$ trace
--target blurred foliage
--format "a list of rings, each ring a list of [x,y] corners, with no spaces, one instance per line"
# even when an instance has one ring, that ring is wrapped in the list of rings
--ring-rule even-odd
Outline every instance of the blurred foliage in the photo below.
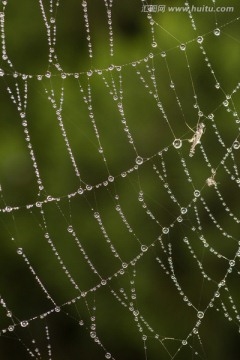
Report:
[[[31,321],[27,331],[18,326],[13,333],[0,334],[0,358],[5,359],[29,359],[27,348],[34,349],[33,337],[42,354],[42,359],[47,359],[45,324],[49,326],[53,358],[58,360],[79,359],[104,359],[105,353],[89,336],[91,307],[96,306],[97,333],[107,350],[117,359],[145,359],[144,345],[131,312],[119,304],[110,290],[118,292],[121,287],[131,294],[130,283],[134,269],[138,309],[154,330],[162,336],[177,339],[166,344],[171,354],[179,347],[179,339],[185,339],[196,320],[196,313],[187,305],[155,259],[163,254],[159,242],[133,266],[129,265],[123,276],[114,277],[121,265],[113,255],[93,215],[95,211],[99,212],[109,237],[124,261],[128,263],[140,253],[140,246],[136,238],[149,247],[161,233],[161,228],[148,217],[138,200],[139,188],[143,190],[146,203],[162,226],[167,226],[177,219],[179,210],[172,201],[152,169],[153,162],[161,170],[161,157],[146,160],[172,144],[174,138],[153,97],[141,82],[132,63],[148,56],[150,52],[155,56],[146,63],[155,68],[158,94],[176,136],[184,140],[181,155],[188,159],[190,145],[187,141],[192,135],[186,123],[194,129],[198,121],[193,96],[195,90],[201,109],[206,116],[213,113],[225,142],[230,146],[238,130],[231,114],[220,105],[236,86],[240,77],[239,61],[240,49],[239,14],[240,6],[238,1],[232,1],[228,6],[234,6],[234,13],[193,13],[198,30],[193,30],[187,13],[153,13],[156,47],[152,47],[152,33],[146,13],[142,12],[142,1],[113,0],[113,18],[114,58],[109,55],[109,32],[104,1],[88,1],[88,10],[94,58],[89,59],[82,5],[80,0],[61,1],[56,14],[57,32],[56,52],[64,73],[81,73],[79,81],[72,77],[63,80],[54,66],[48,63],[48,46],[45,26],[38,3],[30,0],[9,1],[5,11],[5,28],[7,51],[16,72],[35,76],[28,79],[27,119],[31,140],[46,193],[39,200],[37,183],[18,112],[5,88],[14,89],[16,81],[23,91],[23,79],[12,77],[13,71],[3,59],[0,66],[7,75],[0,78],[0,181],[2,189],[1,206],[21,206],[20,210],[1,214],[0,289],[8,308],[13,310],[15,322],[39,316],[53,308],[24,261],[15,251],[21,247],[41,280],[57,304],[61,305],[79,295],[65,275],[44,236],[45,230],[39,208],[26,209],[25,205],[43,201],[48,194],[61,200],[44,205],[47,230],[64,263],[83,292],[98,285],[99,279],[90,268],[67,230],[68,226],[72,225],[86,252],[103,279],[113,276],[108,284],[87,295],[87,307],[85,299],[61,308],[60,313],[53,313],[44,318]],[[203,279],[198,267],[182,240],[185,235],[192,239],[196,252],[210,277],[218,283],[226,268],[219,259],[206,252],[191,229],[196,221],[193,208],[182,223],[177,224],[164,241],[172,242],[174,266],[179,283],[197,308],[205,308],[217,287]],[[206,359],[233,359],[240,354],[236,326],[209,308],[202,325],[200,334]],[[88,80],[92,91],[93,111],[110,174],[115,178],[115,182],[72,198],[67,197],[81,186],[75,174],[56,116],[45,90],[54,90],[58,99],[64,86],[63,120],[67,136],[83,180],[87,184],[95,185],[107,180],[109,174],[101,156],[87,107],[79,90],[79,83],[87,91]],[[124,112],[139,155],[145,160],[144,164],[124,178],[120,175],[135,165],[136,154],[127,139],[116,104],[104,83],[103,77],[118,84],[118,71],[104,72],[103,76],[95,73],[89,79],[85,71],[108,68],[111,64],[122,65]],[[188,204],[193,195],[193,189],[186,180],[178,153],[171,148],[163,156],[167,165],[168,181],[180,204]],[[199,204],[199,212],[208,242],[229,259],[236,250],[236,243],[227,239],[212,224],[203,208]],[[205,189],[204,196],[222,227],[228,229],[238,239],[239,229],[222,209],[211,188]],[[219,164],[225,152],[217,140],[208,118],[203,144],[214,167]],[[233,212],[239,214],[239,205],[235,193],[238,189],[219,169],[217,181]],[[196,152],[193,162],[188,163],[196,188],[200,188],[211,171],[203,162],[200,151]],[[171,358],[149,333],[147,359],[166,359]],[[176,359],[195,359],[193,348],[202,351],[196,339],[189,346],[182,348]],[[116,193],[128,222],[134,230],[135,238],[127,229],[115,210],[116,201],[114,197]],[[214,71],[213,77],[195,38],[204,36],[204,48]],[[238,283],[233,276],[228,287],[239,309]],[[0,308],[1,330],[12,323],[4,310]],[[170,86],[170,76],[181,101],[184,119],[176,102],[176,97]],[[144,60],[137,67],[152,84]],[[187,43],[186,51],[190,67],[190,77],[185,55],[179,48],[180,43]],[[232,98],[235,109],[239,113],[239,95],[236,91]],[[183,1],[166,1],[166,5],[181,6]],[[216,24],[221,30],[221,36],[217,37],[213,34]],[[167,66],[160,54],[163,50],[167,53]],[[44,77],[48,70],[54,75],[50,79]],[[226,6],[226,1],[217,1],[217,6]],[[215,76],[221,84],[221,89],[217,90]],[[194,6],[202,6],[202,1],[193,1]],[[212,6],[212,1],[205,1],[204,5]],[[82,318],[86,326],[77,325]],[[40,82],[35,75],[44,75]]]

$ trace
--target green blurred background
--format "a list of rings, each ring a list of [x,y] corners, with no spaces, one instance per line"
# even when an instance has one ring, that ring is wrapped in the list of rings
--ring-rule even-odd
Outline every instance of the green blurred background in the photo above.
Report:
[[[152,33],[147,14],[142,11],[142,2],[138,0],[114,0],[112,12],[114,56],[109,55],[109,29],[104,1],[92,0],[87,2],[93,57],[89,58],[81,0],[61,1],[56,13],[57,34],[56,53],[64,73],[80,73],[78,80],[72,76],[62,79],[56,68],[48,63],[49,47],[39,4],[30,0],[9,1],[5,9],[5,31],[8,56],[14,66],[13,70],[3,59],[0,66],[6,74],[0,78],[0,159],[1,207],[21,207],[9,213],[1,211],[0,292],[3,300],[15,316],[8,318],[4,305],[0,308],[1,330],[15,322],[15,331],[0,332],[0,359],[29,359],[29,348],[37,359],[48,359],[45,326],[49,326],[52,359],[104,359],[107,351],[116,359],[171,359],[180,346],[176,359],[238,359],[240,355],[238,330],[239,324],[226,291],[222,295],[218,303],[208,309],[199,329],[200,343],[197,335],[190,338],[189,345],[181,347],[181,341],[186,338],[196,322],[196,311],[185,303],[170,278],[156,260],[158,256],[168,268],[168,257],[156,240],[161,233],[161,227],[168,227],[179,215],[179,207],[172,200],[153,169],[153,164],[162,172],[161,157],[156,155],[166,147],[170,147],[163,155],[170,187],[181,206],[187,206],[193,196],[193,187],[188,182],[181,164],[181,157],[185,158],[196,189],[201,189],[211,172],[198,148],[193,160],[189,160],[189,143],[184,141],[180,152],[170,146],[175,138],[150,92],[154,88],[146,65],[155,68],[157,93],[176,137],[185,140],[193,136],[186,123],[194,129],[198,120],[194,97],[196,93],[206,128],[202,143],[212,166],[219,167],[216,180],[227,205],[237,217],[239,213],[238,194],[239,188],[219,164],[227,150],[220,145],[208,115],[213,113],[219,132],[228,148],[240,133],[232,112],[239,112],[239,92],[232,93],[240,78],[239,62],[240,48],[239,16],[240,8],[238,1],[216,1],[217,6],[234,6],[233,13],[193,13],[196,31],[192,27],[187,13],[152,13],[154,34],[157,47],[152,47]],[[214,189],[204,186],[202,193],[212,213],[224,230],[218,230],[199,201],[197,207],[203,230],[191,231],[198,225],[193,207],[163,240],[166,247],[172,245],[174,270],[181,288],[197,309],[205,309],[228,267],[227,261],[220,259],[204,248],[198,236],[203,233],[209,245],[230,260],[238,249],[239,227],[224,209]],[[89,266],[68,229],[69,225],[73,228],[89,258],[103,279],[111,278],[106,286],[102,286],[75,303],[67,305],[43,318],[39,317],[53,308],[22,257],[17,254],[17,248],[22,248],[39,278],[59,306],[80,295],[65,274],[44,235],[48,232],[66,267],[82,291],[88,291],[99,283],[99,279]],[[28,94],[26,115],[32,144],[45,190],[40,196],[19,113],[7,91],[8,86],[15,93],[17,82],[22,96],[24,83],[20,74],[33,75],[28,81]],[[120,175],[135,166],[136,154],[127,138],[117,106],[119,99],[114,100],[104,81],[119,88],[119,72],[115,70],[96,74],[95,69],[108,69],[111,64],[121,66],[124,113],[139,156],[144,159],[144,163],[125,177]],[[83,182],[76,176],[55,112],[47,96],[54,90],[58,102],[64,87],[63,122],[72,151]],[[108,171],[99,151],[99,146],[79,84],[86,94],[90,83],[94,117],[106,158]],[[238,310],[240,305],[238,263],[234,272],[228,276],[228,289]],[[86,184],[94,186],[107,180],[109,173],[115,178],[114,182],[73,197],[67,196]],[[198,265],[183,240],[187,235],[199,260],[212,281],[204,280]],[[131,307],[136,308],[153,329],[153,334],[142,321],[143,333],[139,332]],[[38,207],[27,209],[26,205],[45,200],[49,195],[60,199],[43,205],[45,223]],[[111,250],[111,244],[116,248],[123,261],[130,264],[122,276],[113,276],[122,266]],[[92,316],[96,317],[96,332],[104,347],[97,345],[91,337]],[[140,189],[144,194],[144,200],[158,223],[150,218],[138,198]],[[133,233],[129,232],[115,208],[119,202]],[[149,246],[156,242],[133,266],[129,263],[141,252],[141,244]],[[112,244],[108,243],[94,216],[98,212]],[[192,82],[190,77],[185,54],[178,46],[185,42]],[[19,321],[36,317],[26,328],[19,327]],[[194,1],[189,5],[212,6],[212,1]],[[145,88],[135,71],[141,71],[149,87]],[[154,337],[157,332],[161,338],[172,338],[163,342],[170,353]],[[232,94],[229,107],[221,106],[227,94]],[[196,39],[203,35],[204,57]],[[160,4],[182,6],[185,2],[169,1]],[[233,320],[225,316],[221,301],[225,304]],[[113,293],[123,296],[126,307],[117,300]],[[142,334],[148,335],[146,356]],[[221,28],[221,36],[215,36],[213,32],[216,27]],[[235,151],[235,166],[239,164],[239,154]],[[176,102],[176,93],[181,102],[182,112]],[[136,299],[131,299],[133,286],[136,290]],[[49,1],[44,1],[44,6],[48,15]],[[145,58],[146,60],[133,67],[132,63]],[[214,77],[207,64],[209,60],[214,71]],[[47,70],[53,74],[49,80],[45,75]],[[232,169],[233,165],[230,158],[226,165]],[[175,85],[175,93],[170,86],[171,79]],[[166,51],[167,61],[159,54]],[[232,235],[231,239],[224,236],[223,231]],[[217,90],[215,76],[221,85]],[[90,70],[94,73],[90,77],[85,73]],[[12,77],[15,70],[20,76]],[[40,81],[36,75],[44,75]],[[42,355],[37,355],[36,347]]]

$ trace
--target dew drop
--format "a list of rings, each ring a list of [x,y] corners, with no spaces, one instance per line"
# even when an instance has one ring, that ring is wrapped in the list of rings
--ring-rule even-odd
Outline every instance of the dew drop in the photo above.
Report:
[[[100,216],[98,212],[96,212],[95,211],[94,216],[96,219],[100,218]]]
[[[113,176],[109,176],[108,179],[109,182],[114,182],[114,177]]]
[[[153,42],[152,45],[153,48],[156,48],[157,47],[157,43],[155,42]]]
[[[18,248],[17,250],[17,254],[20,255],[24,254],[23,253],[23,249],[22,248]]]
[[[12,312],[8,310],[6,316],[8,317],[12,317]]]
[[[169,232],[169,228],[165,227],[162,229],[162,231],[164,234],[168,234]]]
[[[0,75],[1,77],[4,76],[4,72],[1,68],[0,70]]]
[[[20,323],[21,327],[27,327],[29,323],[27,323],[29,322],[25,320]]]
[[[200,195],[200,191],[199,190],[195,190],[194,192],[194,196],[197,197],[201,196]]]
[[[187,208],[183,208],[185,207],[181,208],[181,212],[182,214],[186,214],[187,212]]]
[[[15,326],[11,325],[8,327],[8,329],[10,332],[14,331],[14,327]]]
[[[186,49],[186,45],[185,44],[181,44],[180,46],[180,50],[185,51]]]
[[[230,260],[229,263],[229,264],[231,267],[235,266],[235,261],[234,260]]]
[[[141,165],[143,162],[143,158],[139,156],[136,158],[136,163],[137,165]]]
[[[182,140],[178,139],[175,139],[173,142],[173,144],[174,148],[178,149],[182,147]]]
[[[166,52],[164,51],[161,52],[161,57],[164,57],[162,58],[166,57]]]
[[[237,150],[240,148],[240,142],[236,140],[235,142],[234,140],[233,147],[236,151]]]
[[[204,316],[204,312],[200,311],[197,313],[197,317],[200,319],[202,319]]]
[[[221,32],[219,28],[216,28],[214,31],[214,35],[216,36],[220,36]]]
[[[70,225],[69,227],[68,225],[67,231],[70,233],[74,232],[73,231],[73,227]]]
[[[183,346],[187,345],[187,341],[185,340],[183,340],[182,343],[182,345],[185,345]]]
[[[111,354],[110,353],[106,353],[105,356],[106,359],[111,359]]]
[[[145,245],[142,245],[141,247],[141,251],[146,252],[148,249],[149,248]]]
[[[197,41],[200,45],[203,41],[203,37],[202,36],[198,36]]]
[[[103,286],[107,284],[107,281],[103,279],[102,281],[101,279],[101,285],[103,285]]]
[[[55,312],[60,312],[60,307],[56,306],[58,307],[55,307]]]

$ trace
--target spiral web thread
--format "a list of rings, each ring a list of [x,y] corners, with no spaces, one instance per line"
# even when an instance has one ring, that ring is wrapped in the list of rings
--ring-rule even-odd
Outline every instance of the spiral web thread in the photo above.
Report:
[[[214,70],[216,60],[205,44],[222,40],[232,26],[240,26],[236,7],[232,18],[222,24],[218,23],[218,17],[213,14],[214,24],[209,31],[199,33],[195,15],[189,10],[184,19],[192,26],[191,38],[183,43],[161,25],[160,14],[142,13],[150,29],[152,50],[143,58],[124,64],[114,63],[115,42],[112,14],[116,0],[104,0],[108,26],[109,55],[112,65],[98,69],[91,67],[85,72],[65,72],[59,62],[56,49],[57,41],[57,10],[62,4],[53,0],[46,4],[39,0],[39,6],[48,39],[48,70],[42,74],[24,74],[18,71],[8,55],[7,38],[5,31],[8,3],[2,0],[0,17],[2,45],[1,88],[7,93],[16,114],[16,124],[21,123],[25,146],[31,159],[37,185],[36,200],[18,205],[8,203],[5,194],[8,189],[1,185],[1,210],[2,224],[7,223],[7,241],[3,241],[2,247],[10,246],[12,261],[21,261],[31,280],[39,290],[39,304],[44,296],[45,303],[35,310],[34,304],[30,304],[22,318],[12,305],[16,300],[8,298],[7,291],[3,290],[1,299],[2,315],[1,336],[3,341],[7,339],[17,340],[24,349],[27,358],[54,359],[54,318],[62,313],[97,346],[93,358],[123,359],[108,339],[100,325],[102,302],[121,310],[127,319],[125,326],[130,327],[139,344],[142,359],[155,358],[161,353],[161,359],[175,359],[183,353],[186,358],[206,358],[206,340],[202,340],[204,324],[210,313],[225,319],[236,332],[240,326],[239,302],[233,283],[239,280],[240,241],[238,232],[240,220],[237,207],[229,191],[238,194],[240,185],[239,168],[239,112],[237,102],[240,86],[236,78],[234,86],[230,89],[220,82],[219,69]],[[37,150],[31,136],[32,118],[27,115],[32,82],[40,84],[44,96],[54,114],[78,186],[73,191],[56,196],[49,193],[39,166]],[[99,160],[103,166],[104,177],[100,182],[90,183],[82,175],[76,143],[72,144],[65,123],[65,89],[70,79],[75,84],[93,132]],[[112,170],[109,149],[105,150],[103,137],[108,135],[108,122],[113,121],[110,113],[105,125],[106,130],[99,130],[98,117],[94,102],[97,91],[94,86],[96,77],[111,100],[118,130],[127,142],[130,166],[120,171]],[[141,125],[141,119],[128,120],[128,75],[137,80],[139,92],[135,95],[136,103],[146,98],[156,111],[159,123],[154,132],[159,132],[160,138],[154,153],[144,148],[144,129]],[[33,219],[31,226],[37,226],[40,246],[34,252],[52,254],[52,268],[68,282],[69,292],[59,295],[42,269],[43,265],[36,255],[31,258],[34,239],[26,243],[19,227],[20,216]],[[153,293],[164,313],[168,297],[176,297],[181,305],[177,319],[189,316],[190,322],[179,328],[173,325],[165,328],[161,324],[161,315],[157,314],[155,319],[150,313],[158,310],[151,303]],[[201,70],[209,76],[208,91],[218,99],[215,106],[210,101],[206,109],[199,98],[199,90],[190,52],[192,48],[198,54]],[[91,20],[88,8],[89,2],[82,1],[83,21],[85,27],[89,61],[94,58],[94,43],[91,32]],[[69,252],[83,263],[91,274],[91,279],[82,280],[81,273],[71,269],[71,261],[65,255]],[[55,215],[60,219],[63,243],[56,237],[50,224]],[[162,50],[159,43],[159,30],[176,45]],[[175,59],[180,62],[184,76],[175,76]],[[107,318],[109,329],[117,332],[108,311]],[[134,127],[139,127],[143,137],[136,141]],[[20,274],[21,291],[25,291],[25,278]],[[111,222],[119,223],[118,232],[112,230]],[[77,212],[82,206],[86,214],[82,219]],[[87,239],[93,237],[91,250],[84,238],[85,234]],[[169,92],[171,99],[170,108],[165,97]],[[190,272],[182,278],[181,267]],[[91,226],[100,234],[91,236]],[[204,124],[204,131],[199,133],[199,124]],[[103,253],[94,254],[95,243],[97,253],[104,246]],[[127,196],[122,196],[122,191],[127,186]],[[137,10],[148,3],[141,1]],[[88,229],[81,221],[89,222]],[[146,272],[148,279],[141,283]],[[107,204],[102,206],[104,194]],[[228,126],[221,120],[227,118]],[[113,320],[118,322],[118,312]],[[145,290],[140,287],[149,283]],[[54,80],[59,82],[56,90]],[[153,183],[144,180],[150,177]]]

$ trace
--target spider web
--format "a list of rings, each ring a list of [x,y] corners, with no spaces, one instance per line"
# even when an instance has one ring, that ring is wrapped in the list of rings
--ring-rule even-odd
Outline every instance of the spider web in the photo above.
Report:
[[[176,13],[141,11],[145,1],[120,2],[116,0],[59,2],[54,0],[33,2],[25,0],[21,3],[2,1],[0,14],[2,55],[0,75],[1,127],[0,135],[1,257],[1,334],[0,353],[4,359],[144,359],[205,359],[233,358],[239,351],[239,259],[240,255],[239,228],[240,221],[238,199],[240,183],[239,168],[240,134],[239,121],[239,4],[233,1],[234,12],[191,12],[191,4],[177,2],[170,5],[189,6],[189,10]],[[209,1],[209,7],[226,6],[221,1]]]

